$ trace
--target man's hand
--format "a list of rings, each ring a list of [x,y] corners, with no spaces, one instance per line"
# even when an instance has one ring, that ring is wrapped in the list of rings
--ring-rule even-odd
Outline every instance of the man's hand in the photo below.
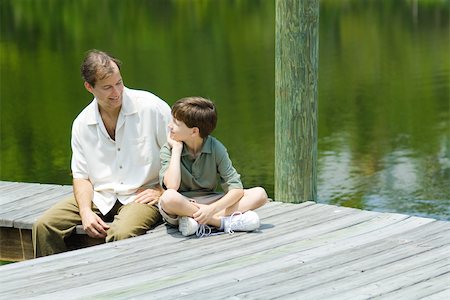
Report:
[[[162,189],[158,187],[159,188],[153,188],[147,189],[141,188],[137,190],[137,194],[136,197],[135,202],[145,204],[152,205],[157,204],[162,193]]]
[[[110,228],[109,227],[100,217],[91,210],[86,210],[81,213],[80,214],[82,221],[83,228],[87,234],[91,237],[96,238],[105,238],[106,236],[106,230]]]

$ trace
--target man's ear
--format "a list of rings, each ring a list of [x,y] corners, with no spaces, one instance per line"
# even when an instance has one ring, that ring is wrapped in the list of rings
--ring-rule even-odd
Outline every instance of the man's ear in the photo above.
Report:
[[[93,94],[93,88],[89,83],[85,81],[84,84],[84,85],[87,90],[88,91]]]

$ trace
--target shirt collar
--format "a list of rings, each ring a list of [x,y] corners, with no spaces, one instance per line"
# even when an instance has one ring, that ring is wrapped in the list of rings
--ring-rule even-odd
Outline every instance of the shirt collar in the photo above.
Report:
[[[212,140],[211,136],[208,135],[205,139],[202,148],[201,153],[212,153]],[[184,146],[182,152],[182,156],[189,155],[189,151],[188,151],[186,146]]]
[[[129,89],[125,87],[124,88],[124,89],[122,101],[122,105],[121,109],[120,114],[126,115],[130,115],[136,113],[137,109],[134,103],[131,99],[129,95]],[[98,124],[101,119],[101,118],[98,107],[98,103],[96,98],[94,98],[88,108],[89,112],[87,116],[87,124],[89,125],[93,125]]]

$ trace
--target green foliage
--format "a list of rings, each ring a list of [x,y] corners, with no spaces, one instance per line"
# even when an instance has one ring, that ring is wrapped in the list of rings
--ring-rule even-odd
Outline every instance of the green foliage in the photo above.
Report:
[[[217,103],[219,114],[218,127],[214,134],[224,142],[246,186],[263,185],[273,197],[274,105],[274,0],[126,0],[1,0],[0,5],[0,89],[1,112],[0,180],[70,184],[70,133],[72,120],[93,98],[85,91],[79,73],[79,65],[86,49],[97,48],[110,52],[123,61],[122,73],[127,86],[152,91],[171,104],[181,97],[195,95],[209,97]],[[319,197],[322,201],[363,208],[375,208],[443,217],[450,215],[448,200],[429,203],[426,199],[450,199],[448,184],[450,179],[449,24],[449,0],[365,0],[321,0],[320,4],[319,65]]]

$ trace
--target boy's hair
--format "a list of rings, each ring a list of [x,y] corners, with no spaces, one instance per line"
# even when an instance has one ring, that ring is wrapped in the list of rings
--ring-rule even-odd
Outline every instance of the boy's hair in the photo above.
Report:
[[[114,62],[120,70],[121,62],[119,60],[105,52],[95,49],[87,51],[87,52],[80,69],[83,80],[89,83],[93,88],[97,80],[101,80],[111,75],[114,71],[113,67],[111,66],[111,62]]]
[[[186,97],[176,101],[172,108],[172,116],[176,119],[181,121],[185,123],[187,127],[191,128],[195,127],[199,128],[200,137],[205,138],[215,129],[217,121],[217,112],[215,106],[212,101],[201,97]]]

